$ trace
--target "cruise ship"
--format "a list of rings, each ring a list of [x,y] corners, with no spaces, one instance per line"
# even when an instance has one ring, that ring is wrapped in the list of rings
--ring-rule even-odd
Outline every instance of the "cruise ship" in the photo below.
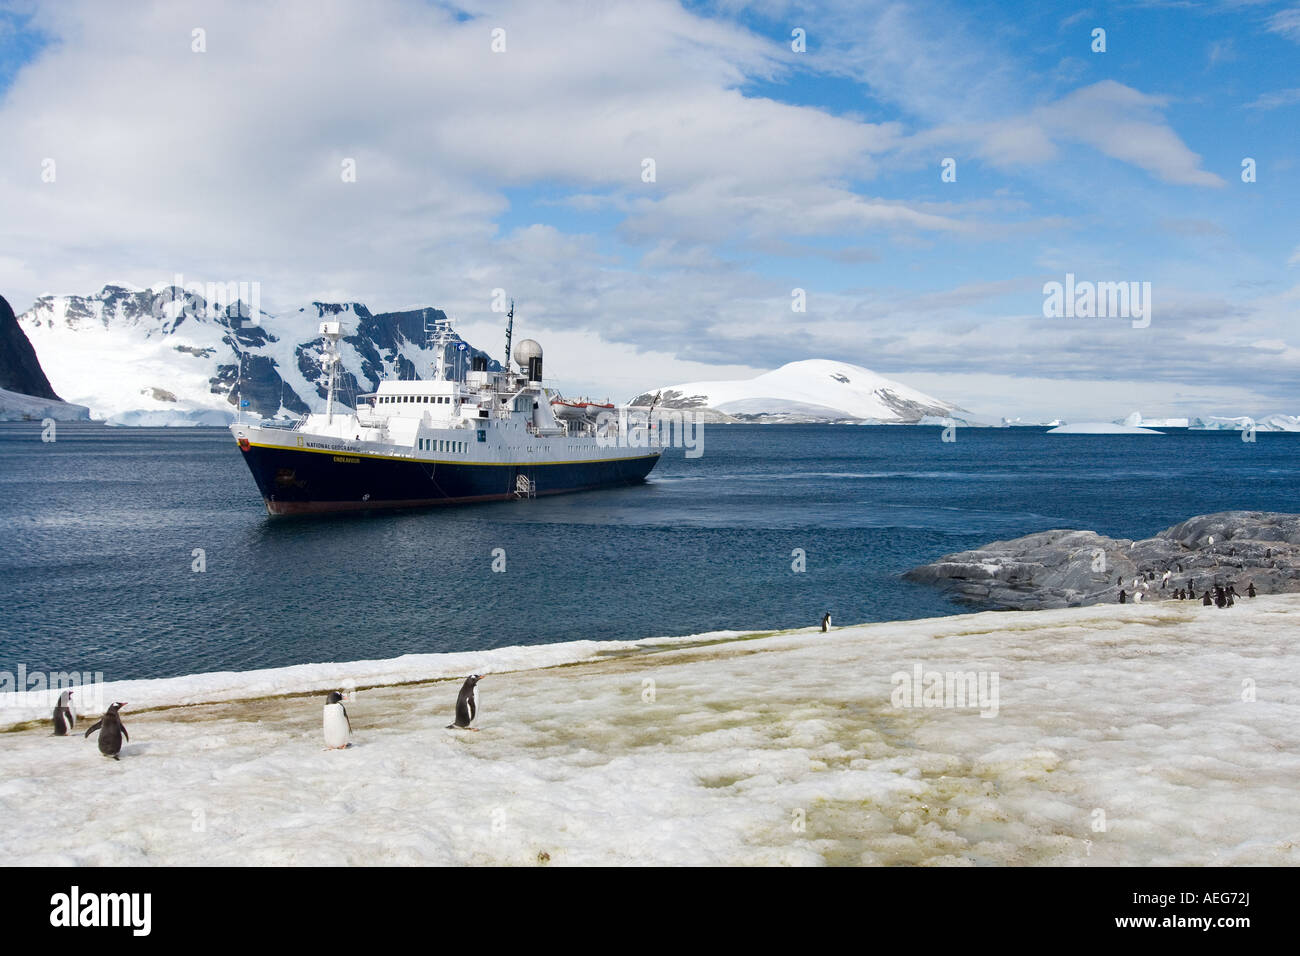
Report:
[[[345,331],[337,320],[320,323],[329,382],[325,410],[291,423],[237,421],[229,426],[271,516],[420,507],[518,499],[642,483],[662,454],[647,426],[629,421],[627,411],[608,404],[565,401],[542,385],[542,346],[529,338],[517,343],[512,354],[518,370],[510,370],[513,305],[507,330],[505,367],[491,372],[485,356],[476,355],[467,371],[448,361],[448,348],[464,350],[447,319],[438,319],[426,328],[435,355],[430,380],[386,380],[372,393],[358,395],[351,409],[336,397],[339,366],[338,343]]]

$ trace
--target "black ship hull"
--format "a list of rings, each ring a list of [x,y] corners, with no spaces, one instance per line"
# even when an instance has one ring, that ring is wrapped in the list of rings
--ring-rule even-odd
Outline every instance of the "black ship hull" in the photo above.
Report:
[[[643,483],[659,459],[659,452],[639,456],[556,463],[492,463],[424,461],[360,453],[333,453],[240,442],[241,450],[270,514],[287,515],[425,507],[508,500],[529,495],[550,495]]]

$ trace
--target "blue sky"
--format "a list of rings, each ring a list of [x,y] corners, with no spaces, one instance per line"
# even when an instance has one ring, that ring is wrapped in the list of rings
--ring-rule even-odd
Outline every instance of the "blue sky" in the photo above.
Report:
[[[467,337],[497,335],[490,291],[506,287],[568,387],[626,397],[660,384],[746,376],[799,358],[830,357],[866,366],[979,412],[1018,416],[1300,413],[1300,189],[1300,3],[1286,2],[1100,4],[914,3],[745,4],[643,2],[574,9],[545,3],[436,5],[393,1],[373,4],[0,4],[0,121],[17,147],[0,160],[0,194],[12,227],[0,241],[0,289],[21,312],[38,294],[94,291],[110,280],[149,285],[175,274],[262,282],[264,304],[289,310],[309,299],[362,300],[375,309],[435,304],[460,319]],[[1042,285],[1068,273],[1086,280],[1151,282],[1154,309],[1149,329],[1116,318],[1044,318]],[[340,183],[337,168],[355,158],[358,182]],[[807,290],[807,312],[790,311],[792,289]],[[506,51],[492,53],[490,30],[506,30]],[[956,182],[941,182],[940,163],[955,159]],[[656,160],[656,181],[641,181],[643,158]],[[1244,158],[1256,161],[1256,182],[1241,182]],[[792,29],[805,30],[807,51],[791,50]],[[44,160],[57,162],[57,181],[41,182]],[[1094,28],[1105,29],[1106,52],[1092,51]],[[192,50],[194,29],[204,30],[205,50]]]

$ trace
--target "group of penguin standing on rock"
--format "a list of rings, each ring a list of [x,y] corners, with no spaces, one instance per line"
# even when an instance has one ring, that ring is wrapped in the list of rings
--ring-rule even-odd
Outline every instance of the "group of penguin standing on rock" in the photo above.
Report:
[[[345,749],[350,746],[351,726],[341,693],[335,691],[328,694],[323,713],[323,731],[327,749]],[[482,679],[482,675],[472,674],[465,681],[460,690],[456,703],[454,721],[446,729],[459,729],[478,730],[472,724],[478,713],[478,682]]]
[[[103,755],[119,761],[123,740],[129,742],[129,735],[118,713],[127,702],[114,702],[100,719],[85,731],[84,738],[98,730],[98,748]],[[335,691],[328,694],[323,713],[323,731],[327,749],[344,749],[350,746],[351,724],[340,692]],[[455,708],[454,722],[446,728],[476,730],[472,725],[478,713],[478,685],[482,675],[472,674],[466,679],[459,692]],[[63,690],[53,711],[53,731],[55,736],[66,736],[75,728],[77,717],[72,699],[73,690]]]
[[[1210,590],[1206,590],[1199,600],[1203,606],[1232,607],[1240,596],[1236,591],[1234,583],[1225,587],[1221,585],[1213,585],[1213,595]],[[1178,588],[1171,596],[1177,600],[1197,600],[1196,590],[1193,581],[1189,581],[1187,588]],[[1135,581],[1135,588],[1132,597],[1133,603],[1140,603],[1144,593],[1137,589],[1139,581]],[[1250,598],[1255,598],[1258,593],[1252,581],[1248,583],[1246,595]],[[1125,589],[1120,589],[1117,603],[1128,604],[1129,597]]]

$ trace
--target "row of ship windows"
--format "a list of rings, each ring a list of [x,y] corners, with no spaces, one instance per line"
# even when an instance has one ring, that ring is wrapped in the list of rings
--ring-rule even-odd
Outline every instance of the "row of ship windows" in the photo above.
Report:
[[[462,453],[467,450],[467,443],[460,441],[429,439],[418,439],[419,445],[419,450],[426,451],[449,452],[455,452]]]
[[[452,403],[452,398],[448,396],[404,396],[396,395],[394,396],[379,396],[378,400],[381,404],[398,403],[432,403],[445,404]]]

